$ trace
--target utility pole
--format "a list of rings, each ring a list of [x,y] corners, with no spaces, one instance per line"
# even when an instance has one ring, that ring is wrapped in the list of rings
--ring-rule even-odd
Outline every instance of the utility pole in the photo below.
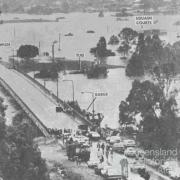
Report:
[[[61,38],[61,34],[59,32],[59,46],[58,50],[60,51],[61,50],[60,45]]]
[[[54,64],[54,46],[57,42],[58,41],[53,41],[52,48],[52,61]]]
[[[76,56],[78,57],[79,65],[79,70],[81,70],[81,57],[84,57],[84,54],[82,53],[77,53]]]
[[[52,61],[54,64],[54,42],[52,45]]]
[[[58,84],[59,86],[59,79],[58,81],[59,75],[57,78],[57,102],[59,98],[59,89]]]
[[[39,40],[39,57],[41,53],[41,44]]]

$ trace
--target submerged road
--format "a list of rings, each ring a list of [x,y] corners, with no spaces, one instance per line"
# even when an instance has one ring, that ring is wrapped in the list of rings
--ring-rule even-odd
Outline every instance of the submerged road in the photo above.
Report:
[[[68,115],[63,112],[57,113],[55,110],[57,104],[49,98],[48,99],[47,95],[42,92],[38,86],[21,74],[16,71],[9,69],[5,68],[4,66],[0,65],[0,78],[2,78],[13,90],[21,99],[28,107],[39,119],[47,128],[51,128],[64,129],[62,128],[76,129],[79,124],[83,124],[82,120],[78,120],[78,119]]]

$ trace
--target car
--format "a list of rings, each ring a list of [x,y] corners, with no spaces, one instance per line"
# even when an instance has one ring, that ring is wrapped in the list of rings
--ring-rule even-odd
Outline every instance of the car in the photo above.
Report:
[[[119,142],[121,143],[117,143],[113,144],[112,148],[114,152],[115,151],[119,153],[124,153],[125,149],[125,147],[123,143],[124,142]]]
[[[111,144],[118,143],[122,141],[121,137],[119,136],[111,136],[109,141],[110,143]]]
[[[125,156],[130,157],[136,157],[136,149],[132,147],[128,147],[124,152]]]
[[[136,161],[131,165],[133,166],[129,169],[133,172],[136,173],[138,173],[139,170],[145,170],[145,165],[142,163]]]
[[[99,159],[90,159],[87,163],[87,164],[89,168],[93,168],[97,167],[99,163]]]
[[[145,151],[141,149],[137,149],[137,154],[136,154],[138,159],[144,159],[146,155],[146,152]]]
[[[123,141],[124,145],[126,148],[129,147],[135,147],[136,145],[135,141],[133,140],[128,139]]]
[[[67,139],[65,140],[70,139],[71,135],[72,134],[68,132],[64,132],[63,135],[64,139]]]
[[[111,179],[115,180],[113,179],[119,180],[123,179],[123,174],[122,176],[121,168],[109,168],[103,176],[106,180],[113,180]]]
[[[100,135],[100,134],[94,131],[90,131],[88,137],[89,135],[89,139],[90,138],[93,140],[99,140],[101,136]]]
[[[177,170],[171,169],[173,170],[169,170],[168,175],[171,179],[175,180],[179,180],[180,178],[180,172]]]
[[[108,165],[108,164],[104,166],[102,170],[101,168],[101,175],[104,176],[110,168],[111,169],[112,169],[112,165]]]
[[[169,166],[165,165],[161,165],[160,167],[159,165],[158,171],[163,174],[166,175],[168,175],[171,170],[172,172],[172,168]]]
[[[89,138],[81,135],[74,135],[76,136],[71,136],[71,137],[75,143],[76,142],[83,144],[87,144],[89,142]]]
[[[100,163],[97,165],[98,166],[94,168],[95,174],[97,175],[101,175],[101,171],[104,167],[105,166],[107,165],[104,163]]]
[[[109,136],[107,137],[106,138],[106,142],[110,142],[110,136]]]

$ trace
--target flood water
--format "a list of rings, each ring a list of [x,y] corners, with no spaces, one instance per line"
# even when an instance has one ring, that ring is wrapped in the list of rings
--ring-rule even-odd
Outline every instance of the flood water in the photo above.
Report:
[[[136,30],[141,30],[141,27],[135,25],[134,17],[129,17],[127,21],[117,21],[115,17],[112,16],[113,13],[105,13],[105,17],[99,18],[97,13],[73,13],[69,14],[55,14],[46,16],[42,16],[21,14],[2,14],[2,19],[6,20],[15,18],[15,17],[20,19],[37,18],[49,19],[53,20],[57,17],[63,16],[66,17],[58,22],[45,23],[24,23],[4,24],[0,25],[1,42],[10,42],[12,46],[6,47],[0,47],[0,56],[4,61],[8,61],[8,56],[13,54],[13,49],[17,50],[20,45],[25,44],[35,44],[37,47],[40,41],[40,51],[43,52],[47,51],[51,54],[51,49],[53,41],[58,40],[59,32],[61,41],[60,45],[61,51],[58,51],[59,43],[55,44],[55,57],[65,57],[73,60],[77,59],[76,54],[79,53],[84,53],[85,57],[81,60],[89,60],[93,61],[94,57],[89,52],[90,48],[95,46],[101,36],[105,36],[107,41],[109,40],[110,36],[114,34],[117,35],[123,27],[130,27]],[[75,98],[83,109],[87,108],[93,99],[90,94],[81,94],[82,91],[101,92],[108,93],[108,96],[98,97],[95,101],[95,111],[103,113],[105,115],[102,125],[106,124],[111,127],[116,128],[118,127],[119,113],[118,107],[121,101],[127,97],[130,89],[131,89],[132,80],[125,76],[125,69],[121,68],[122,69],[113,69],[109,70],[108,77],[105,79],[87,79],[87,77],[83,75],[69,75],[71,74],[64,75],[60,74],[59,85],[59,94],[62,99],[67,100],[72,100],[72,86],[70,82],[64,82],[63,79],[74,81],[75,93]],[[179,27],[175,26],[174,23],[179,20],[179,16],[160,16],[154,16],[154,20],[158,20],[158,23],[154,25],[148,25],[143,27],[144,29],[155,28],[159,28],[167,31],[167,36],[160,37],[171,43],[178,40],[176,36],[178,31],[180,31]],[[120,59],[120,55],[116,51],[118,46],[109,46],[107,47],[117,53],[115,57],[108,58],[108,64],[126,64]],[[55,93],[56,93],[56,82],[46,82],[46,87]],[[92,29],[96,33],[90,34],[85,32]],[[68,33],[73,33],[73,36],[63,36]],[[43,80],[39,82],[43,84]]]

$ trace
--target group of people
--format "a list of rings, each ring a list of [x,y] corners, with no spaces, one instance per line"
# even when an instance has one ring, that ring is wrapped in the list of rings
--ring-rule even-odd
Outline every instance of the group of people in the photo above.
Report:
[[[97,145],[98,152],[97,150],[97,156],[101,163],[105,162],[104,161],[104,158],[105,156],[108,162],[110,156],[111,160],[113,160],[113,150],[111,146],[109,144],[101,143],[98,142]]]

